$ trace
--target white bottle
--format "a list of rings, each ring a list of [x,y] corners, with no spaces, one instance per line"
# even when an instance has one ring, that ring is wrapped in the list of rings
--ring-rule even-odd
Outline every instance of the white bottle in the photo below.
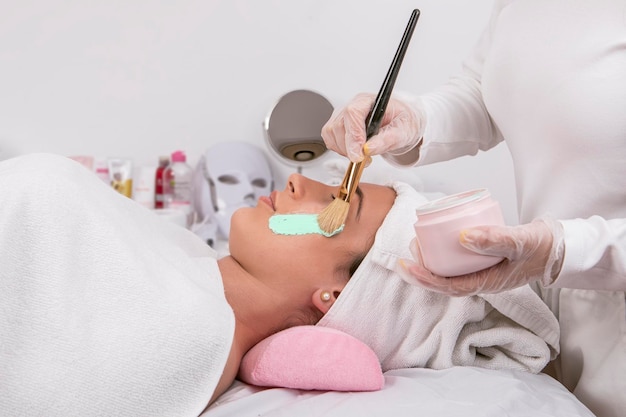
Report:
[[[167,166],[163,172],[163,184],[164,208],[169,209],[176,209],[184,212],[186,219],[186,224],[188,228],[193,222],[193,212],[191,203],[192,195],[192,181],[193,171],[190,165],[186,161],[186,154],[182,151],[176,151],[171,154],[171,163]]]

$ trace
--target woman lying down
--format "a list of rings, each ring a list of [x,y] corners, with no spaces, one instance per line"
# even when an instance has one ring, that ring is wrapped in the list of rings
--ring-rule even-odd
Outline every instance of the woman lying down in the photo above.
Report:
[[[407,251],[414,232],[405,228],[422,198],[405,184],[395,183],[388,187],[363,183],[352,204],[343,232],[329,238],[319,234],[287,235],[274,233],[267,224],[276,213],[318,213],[332,201],[335,188],[292,174],[285,189],[259,201],[257,207],[238,210],[232,218],[228,256],[216,260],[215,252],[189,231],[165,221],[112,189],[75,161],[59,156],[34,154],[0,162],[0,188],[4,193],[0,214],[0,407],[6,415],[86,416],[105,415],[153,416],[158,415],[197,416],[235,380],[243,354],[263,339],[290,326],[317,324],[344,330],[371,345],[385,369],[404,367],[446,368],[457,365],[522,369],[538,373],[557,351],[558,323],[536,294],[526,287],[498,295],[451,298],[408,285],[393,272],[399,259],[412,256]]]

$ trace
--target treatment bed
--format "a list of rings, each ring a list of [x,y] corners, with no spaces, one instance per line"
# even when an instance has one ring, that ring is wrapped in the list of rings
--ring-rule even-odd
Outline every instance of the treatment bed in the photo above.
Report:
[[[562,417],[593,416],[591,412],[560,384],[548,375],[506,370],[495,371],[472,367],[457,367],[443,370],[421,369],[399,369],[384,373],[385,383],[381,390],[369,392],[310,391],[279,388],[260,388],[238,381],[200,416],[205,417],[250,417],[265,416],[269,417],[286,416],[311,417],[326,416],[348,417],[353,416],[435,416],[442,417],[461,416],[465,417],[540,416]]]

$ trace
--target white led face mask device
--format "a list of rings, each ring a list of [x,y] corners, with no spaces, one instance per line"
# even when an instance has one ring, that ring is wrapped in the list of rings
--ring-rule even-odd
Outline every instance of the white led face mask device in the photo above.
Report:
[[[268,161],[262,151],[253,145],[245,142],[223,142],[215,145],[208,149],[202,157],[196,169],[202,171],[203,180],[196,181],[196,187],[201,187],[193,193],[199,198],[195,205],[196,210],[204,212],[199,216],[203,218],[208,215],[216,217],[219,232],[224,238],[228,238],[229,234],[231,216],[238,208],[255,206],[259,197],[269,195],[273,188],[273,179]]]

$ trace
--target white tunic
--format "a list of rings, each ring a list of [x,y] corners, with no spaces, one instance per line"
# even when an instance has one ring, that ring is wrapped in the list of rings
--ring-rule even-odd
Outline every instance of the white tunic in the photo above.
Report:
[[[626,411],[626,320],[625,294],[626,286],[626,0],[501,0],[496,2],[491,20],[477,47],[465,63],[463,72],[436,91],[413,100],[426,115],[427,124],[418,164],[426,164],[487,150],[505,139],[513,159],[521,224],[546,214],[561,220],[565,232],[565,259],[559,276],[550,289],[542,289],[545,299],[559,319],[561,328],[560,380],[599,416],[623,416]]]
[[[76,162],[60,156],[37,154],[0,162],[0,187],[3,197],[0,209],[0,414],[4,416],[198,416],[208,404],[226,363],[234,333],[234,315],[225,298],[221,277],[213,251],[191,232],[157,217],[154,213],[118,193]]]

